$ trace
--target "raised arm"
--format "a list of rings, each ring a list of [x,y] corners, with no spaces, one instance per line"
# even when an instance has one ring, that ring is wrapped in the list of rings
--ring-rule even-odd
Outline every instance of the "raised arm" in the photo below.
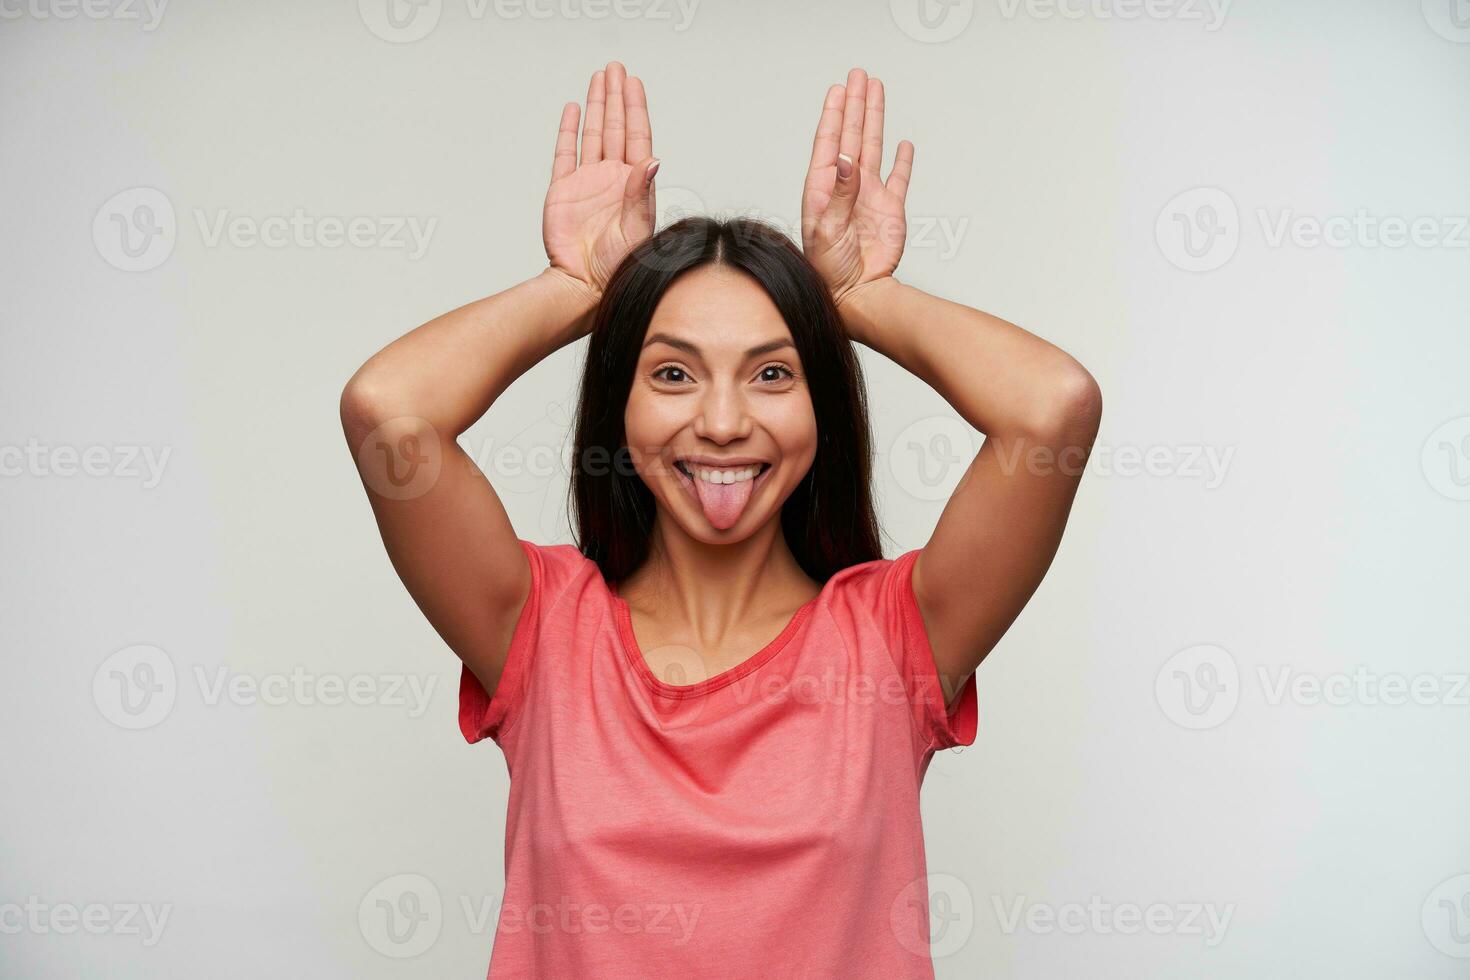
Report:
[[[844,85],[829,89],[814,145],[803,203],[804,251],[828,280],[851,337],[893,359],[934,388],[970,424],[987,438],[945,507],[933,533],[913,565],[913,586],[949,700],[1010,627],[1036,590],[1055,556],[1101,418],[1101,393],[1093,377],[1066,352],[1013,324],[963,305],[935,297],[893,278],[905,240],[904,202],[913,160],[913,144],[901,141],[888,181],[881,180],[884,98],[882,83],[855,68]]]
[[[499,681],[514,627],[530,589],[530,566],[496,491],[456,440],[524,372],[557,349],[585,335],[606,279],[630,247],[652,233],[655,214],[650,130],[643,86],[616,62],[592,75],[579,162],[577,150],[579,105],[569,102],[563,109],[543,218],[543,236],[549,264],[541,274],[501,292],[441,315],[395,341],[367,361],[348,382],[341,396],[341,420],[392,565],[426,617],[491,695]]]

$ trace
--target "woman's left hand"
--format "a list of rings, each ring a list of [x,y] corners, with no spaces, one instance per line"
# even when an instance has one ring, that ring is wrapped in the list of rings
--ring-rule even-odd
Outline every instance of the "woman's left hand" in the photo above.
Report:
[[[879,178],[883,152],[884,90],[879,79],[869,79],[863,69],[853,68],[845,86],[835,85],[828,90],[814,144],[802,199],[802,238],[805,255],[824,277],[838,305],[858,287],[894,274],[906,241],[905,199],[912,167],[914,146],[907,139],[899,142],[895,161],[886,182]]]

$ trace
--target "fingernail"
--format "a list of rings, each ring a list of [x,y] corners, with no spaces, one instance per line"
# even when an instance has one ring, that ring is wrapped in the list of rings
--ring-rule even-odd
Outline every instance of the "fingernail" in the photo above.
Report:
[[[839,154],[836,166],[839,178],[844,180],[851,176],[853,167],[851,158],[845,154]]]
[[[645,174],[645,183],[651,183],[655,175],[659,168],[661,162],[659,159],[655,158]]]

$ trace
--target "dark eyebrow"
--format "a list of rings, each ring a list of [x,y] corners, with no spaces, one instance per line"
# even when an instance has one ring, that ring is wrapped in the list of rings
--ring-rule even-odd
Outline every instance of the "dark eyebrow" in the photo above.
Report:
[[[700,349],[693,343],[665,333],[660,332],[647,335],[644,347],[657,343],[662,343],[683,351],[695,357],[703,357]],[[745,357],[749,359],[785,348],[796,348],[790,339],[779,338],[752,347],[745,352]]]

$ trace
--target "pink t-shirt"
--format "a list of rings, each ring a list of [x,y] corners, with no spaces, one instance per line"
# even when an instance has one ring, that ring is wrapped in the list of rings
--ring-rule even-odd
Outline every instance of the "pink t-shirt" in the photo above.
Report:
[[[977,724],[975,678],[970,675],[952,711],[947,713],[910,577],[916,550],[835,573],[768,646],[730,670],[691,684],[672,685],[654,675],[635,641],[626,603],[605,582],[597,565],[570,545],[541,546],[522,540],[532,571],[532,589],[517,623],[502,678],[492,699],[466,668],[461,674],[459,724],[469,743],[490,737],[502,748],[510,776],[505,848],[506,882],[488,973],[489,980],[647,980],[668,976],[706,980],[915,980],[934,977],[929,950],[928,893],[919,801],[921,783],[935,751],[974,742]]]

